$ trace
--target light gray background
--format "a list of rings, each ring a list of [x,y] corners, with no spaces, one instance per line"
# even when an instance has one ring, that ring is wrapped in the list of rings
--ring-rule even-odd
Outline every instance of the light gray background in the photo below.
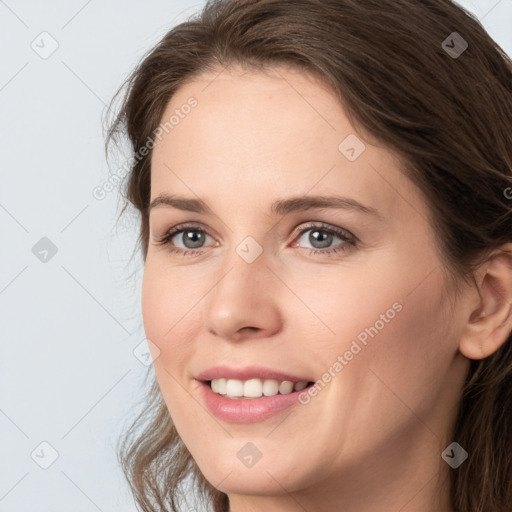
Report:
[[[175,23],[183,21],[201,7],[204,2],[151,0],[146,2],[85,0],[35,2],[10,0],[0,3],[0,39],[3,57],[0,72],[1,152],[0,225],[1,230],[0,295],[1,342],[0,358],[0,512],[136,511],[113,450],[118,438],[140,406],[148,365],[140,307],[142,260],[138,253],[131,259],[139,225],[132,213],[115,225],[120,206],[116,189],[100,201],[91,192],[124,162],[110,161],[110,171],[104,158],[101,120],[103,109],[133,66]],[[478,15],[493,38],[512,56],[512,0],[477,0],[460,2]],[[55,255],[44,253],[44,245],[33,253],[34,246],[45,236],[58,248]],[[40,443],[49,443],[59,456],[46,470],[39,466],[52,462],[52,448]],[[45,59],[53,45],[58,44],[56,51]]]

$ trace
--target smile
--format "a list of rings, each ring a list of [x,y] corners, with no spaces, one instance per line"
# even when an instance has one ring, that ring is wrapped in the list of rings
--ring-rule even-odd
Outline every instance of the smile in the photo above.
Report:
[[[248,392],[251,393],[251,386],[254,395],[258,390],[259,396],[251,397],[239,395],[235,397],[212,390],[212,385],[218,390],[219,383],[211,381],[199,381],[200,389],[203,402],[208,410],[217,418],[228,423],[253,423],[262,422],[295,405],[300,405],[299,397],[300,393],[304,393],[314,383],[302,381],[295,383],[288,381],[277,381],[273,379],[264,380],[256,379],[251,379],[247,381],[242,381],[234,379],[224,379],[220,378],[213,381],[220,381],[220,387],[225,386],[228,392],[228,384],[231,380],[235,384],[229,384],[229,388],[233,387],[239,390],[248,383]],[[264,385],[269,390],[274,395],[264,395],[263,390]],[[297,386],[298,390],[290,389],[290,385]],[[286,393],[279,393],[279,387]],[[232,394],[240,394],[235,389]],[[250,381],[260,381],[254,384]],[[267,381],[273,381],[267,385]]]
[[[306,381],[294,382],[286,380],[280,381],[273,379],[263,379],[255,378],[244,381],[236,379],[216,378],[208,382],[213,392],[231,399],[237,399],[260,398],[263,396],[275,396],[279,394],[284,395],[289,394],[295,391],[299,391],[307,387],[310,383]]]

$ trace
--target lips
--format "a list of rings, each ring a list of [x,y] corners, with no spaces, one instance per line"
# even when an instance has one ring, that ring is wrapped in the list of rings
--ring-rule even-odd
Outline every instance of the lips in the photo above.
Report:
[[[243,381],[249,381],[253,379],[270,380],[289,383],[288,385],[300,383],[311,383],[314,379],[306,375],[298,375],[263,367],[254,366],[241,368],[232,368],[225,366],[217,366],[208,369],[196,376],[196,380],[200,383],[199,390],[205,405],[211,413],[219,419],[231,423],[255,423],[264,421],[284,411],[290,407],[299,406],[299,393],[304,391],[292,390],[284,394],[277,394],[273,396],[263,396],[251,398],[244,397],[235,399],[216,393],[210,386],[211,382],[220,379]]]

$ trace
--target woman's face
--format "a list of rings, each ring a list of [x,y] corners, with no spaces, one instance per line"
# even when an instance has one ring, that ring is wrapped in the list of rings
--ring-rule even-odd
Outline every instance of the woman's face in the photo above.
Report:
[[[146,336],[155,344],[155,369],[159,385],[176,429],[206,478],[231,498],[232,505],[254,495],[294,496],[305,504],[321,489],[325,500],[341,495],[347,504],[373,496],[382,505],[420,503],[437,473],[447,467],[440,454],[448,444],[467,363],[457,350],[462,319],[449,315],[449,296],[426,205],[417,188],[399,170],[401,162],[387,149],[370,144],[354,131],[335,95],[312,77],[281,67],[275,73],[245,72],[233,68],[220,74],[205,74],[177,90],[165,112],[152,155],[150,237],[144,275],[142,305]],[[288,393],[297,382],[316,382],[316,386]],[[243,391],[261,398],[227,398]],[[181,231],[160,242],[172,228],[184,224]],[[213,392],[208,381],[217,379]]]

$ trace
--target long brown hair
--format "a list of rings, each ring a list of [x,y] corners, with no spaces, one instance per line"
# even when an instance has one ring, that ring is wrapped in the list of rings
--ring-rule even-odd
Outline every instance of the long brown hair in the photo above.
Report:
[[[397,153],[407,165],[407,176],[420,188],[428,205],[441,256],[450,275],[459,282],[474,282],[474,271],[489,253],[512,240],[512,62],[471,13],[449,0],[214,0],[207,3],[201,13],[171,29],[143,59],[116,94],[112,102],[122,101],[108,127],[106,146],[126,134],[134,154],[124,189],[125,204],[121,215],[131,203],[140,214],[139,244],[144,260],[148,249],[151,150],[142,156],[140,149],[153,139],[166,105],[179,87],[199,74],[235,64],[258,70],[283,64],[323,78],[339,99],[354,127]],[[512,335],[498,351],[484,359],[471,361],[452,438],[469,452],[469,458],[451,474],[451,502],[457,512],[511,512],[512,500]],[[147,405],[122,440],[119,457],[137,503],[145,512],[178,510],[181,484],[190,477],[199,494],[217,512],[228,511],[228,497],[207,482],[174,428],[156,382],[152,382]]]

